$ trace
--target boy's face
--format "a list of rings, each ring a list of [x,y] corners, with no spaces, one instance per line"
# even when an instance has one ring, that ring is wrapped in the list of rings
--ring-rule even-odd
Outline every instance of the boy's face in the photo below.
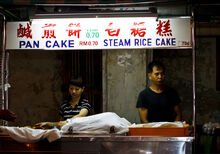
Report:
[[[159,68],[155,66],[154,65],[152,73],[148,73],[148,76],[150,80],[151,80],[153,84],[157,84],[158,85],[163,84],[165,77],[165,73],[163,69],[164,68]]]
[[[76,98],[81,96],[82,92],[84,91],[84,87],[80,87],[72,85],[69,85],[69,94],[73,97],[71,98]]]

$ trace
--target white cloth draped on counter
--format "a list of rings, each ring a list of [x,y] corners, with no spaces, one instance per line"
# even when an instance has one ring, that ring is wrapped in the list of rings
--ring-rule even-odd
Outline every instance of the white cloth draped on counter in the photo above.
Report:
[[[89,134],[108,134],[112,133],[117,134],[121,134],[125,133],[129,131],[128,126],[130,126],[132,124],[124,118],[120,118],[116,113],[110,112],[105,112],[103,113],[102,113],[85,117],[79,117],[74,119],[68,120],[67,119],[68,123],[64,125],[61,129],[62,132],[72,134],[70,133]]]
[[[50,142],[54,141],[62,137],[62,133],[66,133],[71,134],[71,133],[90,134],[111,134],[109,133],[121,134],[125,133],[129,131],[128,126],[132,124],[126,120],[127,119],[121,118],[116,114],[111,112],[104,112],[106,113],[102,113],[85,117],[80,117],[70,120],[66,120],[69,122],[63,126],[60,130],[56,128],[47,130],[37,129],[35,129],[24,127],[0,126],[0,135],[8,135],[15,140],[19,142],[36,142],[41,140],[46,139]]]
[[[15,140],[19,142],[27,142],[31,143],[32,142],[36,142],[45,139],[45,138],[50,142],[54,141],[60,138],[61,138],[61,134],[60,130],[56,129],[45,130],[39,129],[35,129],[23,127],[16,127],[0,126],[0,134],[3,135],[8,135]]]

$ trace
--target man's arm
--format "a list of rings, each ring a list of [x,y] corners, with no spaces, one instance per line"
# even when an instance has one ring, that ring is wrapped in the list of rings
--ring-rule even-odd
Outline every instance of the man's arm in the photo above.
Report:
[[[175,121],[182,121],[183,120],[182,117],[182,113],[180,105],[179,104],[175,106],[174,105],[174,110],[176,114]]]
[[[143,123],[148,123],[147,117],[148,113],[148,110],[145,108],[138,108],[140,119],[142,124]]]

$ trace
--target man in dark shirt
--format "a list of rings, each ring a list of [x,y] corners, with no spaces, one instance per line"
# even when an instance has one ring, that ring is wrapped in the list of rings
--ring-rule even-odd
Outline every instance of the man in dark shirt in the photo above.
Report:
[[[151,80],[152,84],[144,90],[140,92],[137,103],[136,107],[138,108],[140,119],[142,123],[155,122],[170,121],[168,122],[177,121],[181,121],[182,119],[182,115],[180,107],[180,99],[178,93],[173,89],[164,85],[165,73],[165,68],[163,64],[159,62],[155,61],[152,62],[148,64],[148,76],[149,80]]]

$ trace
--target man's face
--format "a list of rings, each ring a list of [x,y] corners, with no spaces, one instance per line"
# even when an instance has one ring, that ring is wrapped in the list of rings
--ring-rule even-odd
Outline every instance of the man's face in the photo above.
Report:
[[[148,73],[148,75],[149,79],[153,82],[151,83],[159,85],[163,84],[165,77],[165,73],[163,69],[164,68],[159,68],[155,66],[154,65],[152,73]]]

